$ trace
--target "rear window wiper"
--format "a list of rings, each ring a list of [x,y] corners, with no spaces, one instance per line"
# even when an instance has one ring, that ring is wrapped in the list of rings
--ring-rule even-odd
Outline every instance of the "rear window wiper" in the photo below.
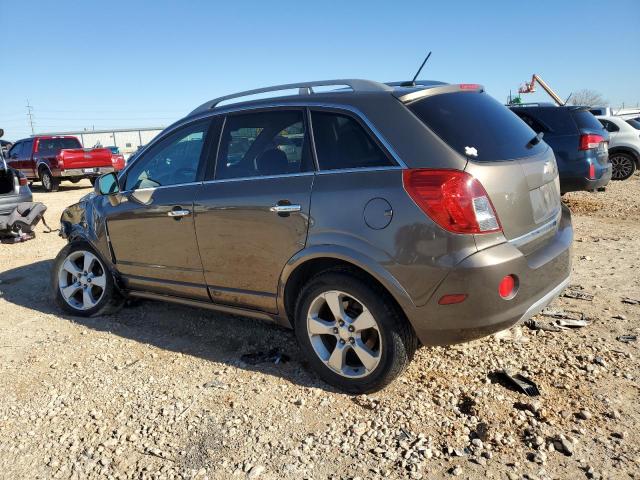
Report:
[[[526,144],[526,148],[530,148],[529,149],[538,144],[542,139],[544,135],[544,132],[540,132]]]

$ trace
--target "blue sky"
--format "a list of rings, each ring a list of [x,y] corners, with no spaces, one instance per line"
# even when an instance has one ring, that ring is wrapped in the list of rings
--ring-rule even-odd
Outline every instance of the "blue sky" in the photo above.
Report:
[[[342,2],[162,1],[59,1],[0,0],[0,70],[0,126],[6,130],[5,138],[14,140],[29,134],[25,105],[28,99],[33,107],[36,131],[168,125],[207,99],[240,90],[287,82],[350,77],[390,81],[410,78],[429,49],[434,53],[420,78],[485,84],[489,93],[501,100],[537,72],[563,97],[584,87],[598,91],[614,105],[640,103],[640,0],[501,2],[464,1]],[[526,101],[547,100],[544,94],[527,95]]]

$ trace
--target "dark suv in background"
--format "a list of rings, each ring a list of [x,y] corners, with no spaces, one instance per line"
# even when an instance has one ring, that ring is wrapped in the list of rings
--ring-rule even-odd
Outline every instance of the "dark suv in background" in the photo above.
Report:
[[[537,133],[543,133],[543,140],[553,149],[558,167],[562,193],[583,190],[592,191],[606,186],[611,179],[612,168],[608,158],[608,134],[587,107],[573,106],[558,106],[551,104],[524,104],[516,106],[510,106],[511,110]]]
[[[537,313],[563,290],[570,278],[572,230],[570,212],[561,205],[557,169],[552,150],[524,123],[476,84],[396,86],[363,80],[338,80],[288,85],[245,92],[209,101],[161,133],[120,173],[101,176],[93,193],[67,209],[61,219],[61,233],[69,242],[56,258],[51,277],[57,303],[70,314],[90,316],[119,305],[124,296],[170,301],[266,319],[294,328],[301,349],[322,379],[352,393],[379,390],[404,370],[419,344],[440,345],[466,341],[502,330]],[[250,95],[294,89],[293,95],[227,104]],[[348,86],[337,90],[319,91],[328,86]],[[229,317],[228,329],[238,320]]]

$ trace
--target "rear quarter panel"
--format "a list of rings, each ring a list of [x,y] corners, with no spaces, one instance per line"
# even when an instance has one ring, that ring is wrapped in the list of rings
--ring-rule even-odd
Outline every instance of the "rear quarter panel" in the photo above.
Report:
[[[404,190],[402,184],[402,170],[398,168],[373,171],[332,171],[318,174],[314,183],[311,201],[310,222],[307,245],[309,251],[325,246],[332,246],[344,252],[352,251],[359,253],[357,263],[376,277],[375,271],[381,268],[391,276],[407,293],[413,303],[418,306],[425,304],[451,267],[469,255],[477,251],[473,236],[449,234],[430,220],[415,204]],[[391,209],[391,216],[385,216],[383,211],[371,206],[379,204],[379,199],[386,201]],[[372,228],[369,223],[377,227],[391,219],[384,228]]]

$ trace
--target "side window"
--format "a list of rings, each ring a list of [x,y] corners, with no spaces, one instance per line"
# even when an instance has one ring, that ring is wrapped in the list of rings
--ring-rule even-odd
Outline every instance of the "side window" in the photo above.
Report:
[[[20,154],[20,156],[26,159],[30,159],[33,149],[33,143],[34,141],[35,140],[31,139],[24,142],[23,142],[22,146],[22,150]]]
[[[15,144],[14,144],[10,150],[9,151],[7,157],[9,159],[15,159],[19,158],[22,150],[23,142],[19,142]]]
[[[194,182],[197,178],[198,168],[207,131],[210,121],[205,121],[192,124],[177,131],[162,140],[134,162],[127,174],[125,190],[131,190],[145,188],[152,188]]]
[[[606,131],[611,132],[615,132],[619,131],[619,127],[612,123],[612,122],[605,120],[599,120],[602,125]]]
[[[530,116],[524,113],[520,112],[515,112],[534,132],[538,133],[543,132],[547,132],[547,129],[539,122]]]
[[[302,110],[288,111],[274,111],[232,115],[227,117],[219,148],[215,174],[215,179],[225,179],[290,174],[313,170],[313,164]]]
[[[325,170],[390,166],[394,165],[387,156],[357,121],[349,116],[336,113],[315,111],[312,114],[313,133],[320,170]]]

